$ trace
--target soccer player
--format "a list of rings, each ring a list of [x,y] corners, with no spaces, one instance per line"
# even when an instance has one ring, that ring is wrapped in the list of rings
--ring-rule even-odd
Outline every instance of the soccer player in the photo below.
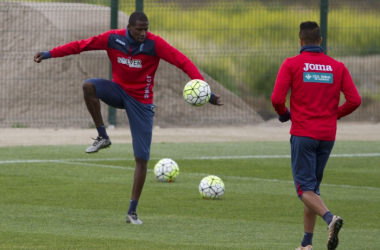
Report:
[[[300,247],[296,250],[311,250],[314,229],[317,215],[323,218],[328,226],[328,234],[327,249],[331,250],[336,249],[338,242],[338,234],[343,224],[342,218],[332,213],[326,206],[320,196],[320,185],[325,167],[328,160],[335,141],[337,126],[337,120],[351,113],[361,105],[361,99],[351,77],[349,72],[343,63],[337,61],[323,53],[321,45],[322,40],[319,25],[315,22],[308,21],[300,23],[299,40],[301,48],[299,55],[285,60],[279,70],[271,98],[273,106],[281,122],[291,121],[290,137],[291,151],[291,166],[295,186],[298,196],[304,204],[304,236]],[[290,100],[290,111],[285,104],[287,94],[290,88],[291,93]],[[345,95],[345,102],[339,107],[340,93]]]
[[[112,107],[125,110],[129,120],[136,166],[129,209],[126,216],[126,222],[133,224],[142,224],[136,213],[137,206],[144,184],[147,172],[147,166],[150,155],[150,151],[152,136],[154,109],[153,98],[154,77],[161,58],[162,59],[178,67],[192,79],[204,79],[192,61],[183,54],[160,37],[148,31],[149,23],[147,16],[142,12],[134,12],[130,16],[127,28],[116,30],[111,30],[99,35],[83,40],[75,41],[56,47],[49,51],[36,53],[33,60],[39,64],[43,59],[62,57],[92,50],[105,50],[112,64],[112,81],[98,78],[94,78],[85,80],[82,87],[85,101],[88,110],[92,117],[99,135],[93,144],[86,149],[86,153],[95,153],[104,148],[110,147],[111,141],[106,131],[100,109],[100,100]],[[223,105],[218,94],[211,94],[210,103],[219,106]]]

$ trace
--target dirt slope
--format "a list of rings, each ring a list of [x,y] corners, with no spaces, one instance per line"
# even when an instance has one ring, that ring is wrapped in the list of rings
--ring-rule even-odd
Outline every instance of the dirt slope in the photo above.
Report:
[[[82,4],[17,2],[0,2],[0,8],[5,10],[0,17],[0,29],[9,31],[0,37],[0,45],[3,49],[6,63],[2,63],[0,67],[1,85],[2,90],[0,96],[0,127],[63,127],[86,128],[91,127],[93,123],[86,109],[82,95],[81,84],[85,79],[98,77],[103,78],[109,78],[109,63],[106,53],[102,51],[85,52],[79,55],[47,60],[39,64],[33,63],[33,57],[36,52],[49,50],[56,46],[75,40],[84,39],[101,33],[109,29],[110,9],[106,7]],[[256,124],[263,121],[260,116],[235,95],[216,82],[210,77],[202,73],[214,93],[220,93],[226,106],[220,107],[209,105],[200,108],[196,108],[189,105],[182,99],[182,90],[189,77],[174,66],[162,61],[156,74],[156,80],[154,89],[156,110],[155,125],[162,127],[185,126],[218,126]],[[117,111],[118,125],[123,126],[127,124],[126,116],[123,110]],[[128,20],[128,16],[119,11],[119,28],[126,26]],[[108,107],[104,104],[102,108],[104,119],[108,120]]]

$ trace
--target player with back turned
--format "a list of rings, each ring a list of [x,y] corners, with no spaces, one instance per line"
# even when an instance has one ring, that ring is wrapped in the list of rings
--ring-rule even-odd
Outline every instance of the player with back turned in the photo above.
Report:
[[[328,224],[328,232],[327,249],[332,250],[337,248],[339,240],[338,234],[343,224],[343,219],[339,216],[333,214],[326,206],[320,196],[320,184],[322,180],[324,170],[335,142],[337,126],[337,120],[351,113],[361,105],[361,99],[351,77],[349,72],[343,63],[337,61],[323,53],[321,45],[322,40],[319,25],[315,22],[307,21],[300,24],[299,36],[301,49],[299,55],[285,60],[279,70],[272,95],[272,103],[280,121],[285,122],[291,120],[290,138],[291,150],[291,166],[295,186],[298,196],[304,204],[304,236],[300,247],[296,250],[312,250],[312,241],[317,214]],[[290,111],[285,105],[287,93],[291,90],[290,103]],[[344,95],[346,101],[339,106],[341,91]]]
[[[127,29],[111,30],[104,33],[84,40],[71,42],[54,48],[46,52],[38,52],[34,57],[34,61],[40,63],[43,59],[62,57],[92,50],[105,50],[112,64],[112,81],[98,78],[86,79],[82,86],[85,102],[88,110],[92,117],[99,135],[92,145],[86,149],[86,153],[94,153],[111,145],[111,141],[106,131],[100,109],[100,100],[112,107],[125,110],[129,120],[134,154],[136,163],[130,203],[125,222],[133,224],[142,224],[137,215],[136,211],[138,202],[144,185],[147,172],[147,166],[150,156],[150,151],[152,136],[154,111],[153,96],[154,77],[161,58],[162,59],[178,67],[192,79],[204,79],[192,61],[160,37],[148,32],[149,24],[147,16],[142,12],[135,12],[130,15]],[[221,106],[220,96],[216,94],[211,94],[210,103]]]

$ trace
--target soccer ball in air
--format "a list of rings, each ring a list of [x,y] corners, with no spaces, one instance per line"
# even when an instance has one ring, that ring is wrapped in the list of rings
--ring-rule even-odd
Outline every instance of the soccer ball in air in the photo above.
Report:
[[[165,158],[160,160],[155,164],[154,171],[156,177],[159,181],[166,182],[173,182],[178,174],[179,174],[179,168],[177,163],[173,160],[168,158]]]
[[[220,199],[223,195],[225,191],[225,187],[224,183],[219,177],[214,175],[210,175],[202,179],[199,185],[199,191],[201,195],[204,199]]]
[[[205,104],[209,101],[211,95],[211,91],[209,86],[205,81],[196,79],[188,82],[185,86],[183,90],[183,96],[187,103],[191,105],[199,107],[204,105]]]

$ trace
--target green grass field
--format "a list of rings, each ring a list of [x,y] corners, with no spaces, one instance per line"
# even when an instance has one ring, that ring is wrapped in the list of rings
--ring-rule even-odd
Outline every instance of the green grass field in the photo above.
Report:
[[[250,143],[166,143],[154,144],[145,187],[137,211],[144,224],[140,226],[125,224],[125,218],[131,191],[134,166],[131,144],[116,144],[109,150],[103,150],[94,155],[87,155],[83,152],[87,145],[73,146],[0,147],[0,249],[263,249],[295,249],[300,243],[303,232],[302,216],[303,206],[296,196],[291,176],[289,152],[289,144],[285,142],[254,142]],[[322,197],[332,212],[342,216],[345,221],[340,237],[339,249],[350,250],[377,249],[380,245],[380,169],[378,164],[380,157],[380,142],[341,142],[337,141],[326,170],[324,181],[321,187]],[[203,200],[198,194],[198,185],[201,179],[208,174],[214,174],[222,178],[226,186],[226,192],[222,200]],[[163,183],[156,180],[152,170],[159,158],[173,158],[178,164],[181,171],[174,183]],[[314,239],[314,249],[326,249],[327,227],[322,219],[318,219]]]

